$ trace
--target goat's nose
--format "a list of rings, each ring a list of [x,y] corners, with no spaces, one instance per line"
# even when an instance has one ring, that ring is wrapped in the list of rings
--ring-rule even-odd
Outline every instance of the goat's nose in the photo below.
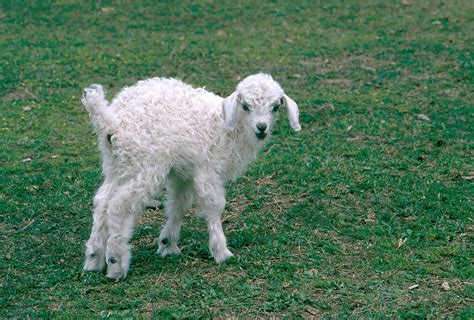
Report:
[[[257,125],[256,126],[259,131],[264,132],[267,128],[267,124],[263,123],[257,123]]]

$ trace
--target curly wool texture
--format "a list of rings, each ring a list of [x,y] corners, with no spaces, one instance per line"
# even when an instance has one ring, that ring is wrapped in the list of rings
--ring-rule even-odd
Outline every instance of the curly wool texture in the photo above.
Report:
[[[254,131],[247,127],[240,127],[235,131],[228,131],[223,128],[222,98],[203,89],[196,89],[176,79],[154,78],[139,82],[134,86],[123,89],[112,102],[103,116],[110,124],[98,132],[103,143],[107,134],[111,135],[112,148],[108,147],[115,160],[111,167],[104,167],[104,172],[112,172],[117,176],[147,172],[153,175],[172,169],[186,177],[193,177],[195,167],[211,166],[222,177],[224,182],[235,179],[243,173],[248,164],[254,160],[263,142],[247,143],[254,140]],[[149,172],[155,165],[159,164],[159,172]]]
[[[105,99],[105,94],[101,86],[93,85],[86,89],[83,102],[88,111],[94,128],[98,136],[103,162],[104,182],[94,198],[94,219],[91,235],[86,245],[86,270],[102,270],[107,264],[107,276],[116,279],[126,277],[131,255],[129,241],[132,235],[136,216],[143,210],[145,203],[165,187],[167,192],[165,209],[168,219],[160,235],[159,253],[163,255],[179,253],[177,245],[183,215],[195,200],[199,204],[208,223],[209,237],[209,249],[217,262],[222,262],[232,255],[227,246],[221,223],[221,217],[225,204],[224,184],[240,176],[255,158],[259,149],[263,146],[276,118],[275,107],[283,102],[287,107],[289,117],[298,118],[297,105],[286,96],[280,86],[269,75],[257,74],[243,80],[232,95],[224,99],[201,88],[194,88],[176,79],[154,78],[142,81],[133,86],[124,88],[109,104]],[[246,104],[246,112],[240,107]]]

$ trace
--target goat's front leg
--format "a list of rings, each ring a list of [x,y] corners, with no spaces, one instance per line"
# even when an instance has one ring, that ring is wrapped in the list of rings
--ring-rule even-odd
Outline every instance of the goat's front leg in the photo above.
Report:
[[[217,263],[221,263],[225,261],[233,255],[227,247],[227,243],[222,227],[221,219],[222,213],[223,207],[220,214],[206,214],[206,218],[208,227],[209,239],[209,248],[212,255]]]
[[[173,176],[170,176],[167,186],[167,197],[165,205],[165,210],[167,218],[166,223],[161,232],[159,238],[159,245],[158,254],[165,256],[171,254],[179,254],[180,250],[177,245],[178,241],[183,217],[185,213],[192,205],[193,198],[192,183],[189,181],[183,180]]]
[[[221,219],[225,205],[225,190],[222,182],[218,175],[211,171],[203,171],[195,177],[195,191],[208,226],[209,240],[209,250],[217,263],[221,263],[234,255],[227,249],[227,242],[222,227]]]

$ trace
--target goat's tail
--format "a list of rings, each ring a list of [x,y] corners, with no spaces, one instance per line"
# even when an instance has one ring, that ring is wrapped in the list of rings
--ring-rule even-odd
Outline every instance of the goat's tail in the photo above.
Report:
[[[108,134],[112,130],[113,120],[109,109],[108,111],[109,104],[105,97],[105,93],[101,85],[96,84],[92,84],[84,90],[83,96],[81,100],[83,104],[86,108],[89,114],[90,119],[96,133],[101,134]]]

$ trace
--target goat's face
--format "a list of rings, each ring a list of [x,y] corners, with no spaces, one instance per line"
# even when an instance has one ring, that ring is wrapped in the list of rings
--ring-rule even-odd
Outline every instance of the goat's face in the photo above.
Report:
[[[257,139],[264,140],[272,130],[274,122],[277,116],[280,106],[286,107],[290,124],[295,131],[301,130],[298,119],[298,108],[295,102],[285,95],[279,84],[269,75],[263,74],[258,74],[247,77],[237,86],[237,90],[224,100],[223,105],[223,109],[225,125],[226,129],[232,129],[236,126],[238,117],[241,123],[254,131]]]
[[[275,94],[269,93],[262,95],[261,99],[253,99],[241,95],[241,101],[240,103],[242,111],[240,111],[240,115],[243,119],[245,124],[253,130],[257,139],[262,141],[271,131],[280,106],[283,102],[282,96],[283,92],[279,94]]]

